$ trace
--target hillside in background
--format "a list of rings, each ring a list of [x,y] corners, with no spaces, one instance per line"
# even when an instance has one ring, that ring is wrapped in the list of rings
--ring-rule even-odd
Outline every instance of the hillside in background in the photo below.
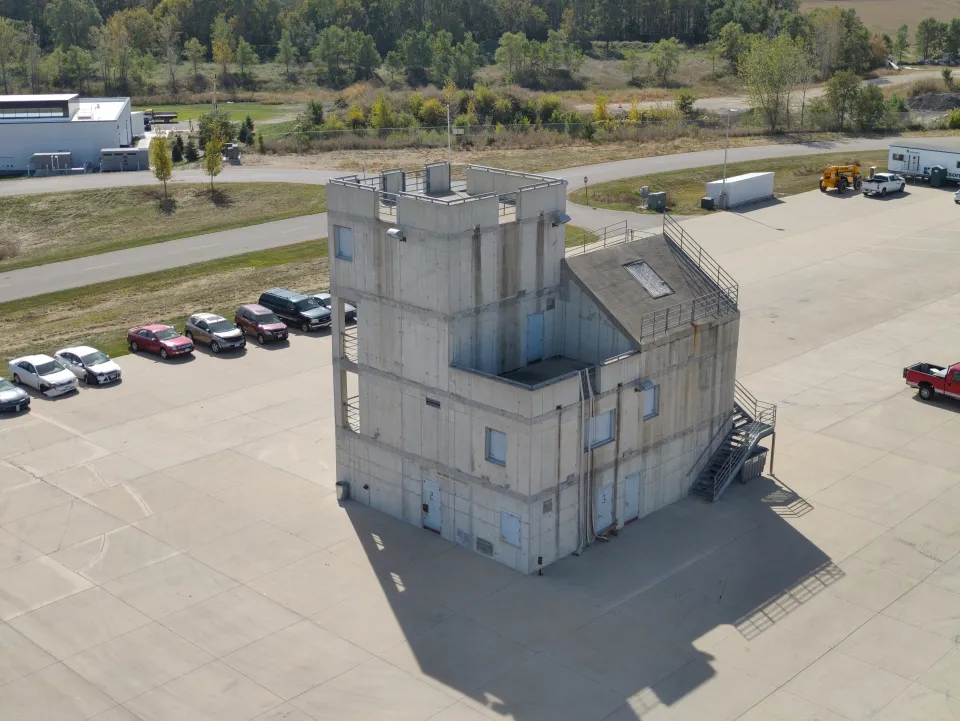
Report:
[[[854,9],[866,27],[874,31],[892,34],[902,25],[907,24],[912,30],[920,19],[932,17],[942,22],[948,22],[960,14],[960,4],[955,0],[913,0],[909,2],[905,0],[805,0],[801,5],[801,11],[808,11],[820,8],[826,9],[834,7],[842,9]]]

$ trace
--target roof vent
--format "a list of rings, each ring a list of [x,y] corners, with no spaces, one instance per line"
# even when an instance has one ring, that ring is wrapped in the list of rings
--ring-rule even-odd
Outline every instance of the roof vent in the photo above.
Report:
[[[656,271],[643,260],[639,260],[630,263],[624,264],[624,268],[648,293],[652,298],[657,299],[671,294],[674,292],[670,287],[656,272]]]

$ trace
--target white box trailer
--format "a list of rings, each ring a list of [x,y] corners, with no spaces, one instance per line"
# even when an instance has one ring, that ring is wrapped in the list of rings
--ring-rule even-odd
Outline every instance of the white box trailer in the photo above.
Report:
[[[729,208],[773,198],[774,194],[774,172],[755,172],[727,178],[725,182],[721,179],[706,184],[706,196],[714,199],[717,208]],[[721,195],[726,195],[725,200],[721,200]]]
[[[960,138],[932,138],[930,139],[907,139],[890,144],[887,170],[911,178],[929,179],[931,168],[938,165],[946,168],[948,180],[960,181]]]

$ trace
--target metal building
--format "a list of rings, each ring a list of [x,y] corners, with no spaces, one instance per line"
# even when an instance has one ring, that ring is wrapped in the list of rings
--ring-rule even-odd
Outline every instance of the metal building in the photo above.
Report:
[[[697,491],[715,500],[737,473],[758,440],[772,430],[773,412],[738,389],[735,378],[739,323],[736,283],[668,217],[663,234],[635,234],[623,225],[575,244],[565,237],[566,180],[471,165],[465,182],[451,182],[450,166],[440,162],[415,175],[392,170],[372,178],[352,176],[330,181],[328,191],[337,477],[355,499],[527,573],[574,552],[627,523]],[[356,325],[344,324],[344,302],[357,307]]]
[[[73,167],[99,168],[103,148],[127,148],[133,146],[133,131],[129,98],[81,98],[75,94],[54,95],[22,95],[0,96],[0,174],[19,174],[37,171],[44,172],[65,172],[70,169],[52,169],[49,165],[35,168],[30,161],[34,155],[48,158],[54,153],[62,157],[68,153]]]

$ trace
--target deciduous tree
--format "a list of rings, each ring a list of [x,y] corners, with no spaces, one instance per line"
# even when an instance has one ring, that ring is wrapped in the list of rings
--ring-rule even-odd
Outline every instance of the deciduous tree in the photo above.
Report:
[[[210,177],[210,183],[211,193],[214,193],[214,178],[222,172],[223,164],[223,153],[225,145],[224,137],[216,130],[207,140],[205,146],[205,151],[202,164],[204,172]]]
[[[860,78],[851,71],[843,70],[834,74],[827,83],[824,95],[827,104],[837,119],[839,129],[843,130],[845,119],[852,112],[860,91]]]
[[[150,150],[150,159],[152,171],[156,179],[163,184],[164,198],[168,198],[167,183],[172,178],[173,168],[173,163],[168,144],[167,138],[158,136],[151,141]]]
[[[290,65],[296,62],[299,54],[298,48],[293,43],[289,29],[285,28],[282,32],[278,47],[277,60],[284,65],[286,74],[289,75],[290,71]]]
[[[239,66],[241,76],[246,76],[246,71],[248,67],[259,63],[259,57],[247,40],[241,37],[237,43],[235,54],[236,61]]]
[[[199,73],[199,63],[206,59],[207,47],[200,42],[197,38],[192,37],[185,43],[184,48],[186,56],[193,66],[194,77],[197,77]]]
[[[790,107],[790,94],[800,75],[800,67],[807,61],[796,44],[788,35],[779,35],[771,40],[764,37],[758,38],[742,58],[739,65],[740,74],[747,88],[751,102],[762,114],[770,131],[774,133],[788,116]]]
[[[232,28],[222,13],[215,20],[211,29],[211,38],[213,57],[214,62],[221,66],[223,76],[225,77],[228,69],[228,65],[233,59],[235,43],[234,33]]]
[[[894,38],[892,48],[892,53],[897,59],[898,64],[903,62],[903,58],[910,48],[908,25],[901,25],[898,29]]]
[[[24,45],[23,39],[11,20],[0,16],[0,80],[2,80],[4,94],[10,94],[10,86],[9,77],[12,73],[14,61],[21,54]]]
[[[682,46],[676,38],[662,39],[653,47],[650,62],[656,70],[657,75],[663,86],[666,86],[670,75],[674,73],[679,67],[682,50]]]

